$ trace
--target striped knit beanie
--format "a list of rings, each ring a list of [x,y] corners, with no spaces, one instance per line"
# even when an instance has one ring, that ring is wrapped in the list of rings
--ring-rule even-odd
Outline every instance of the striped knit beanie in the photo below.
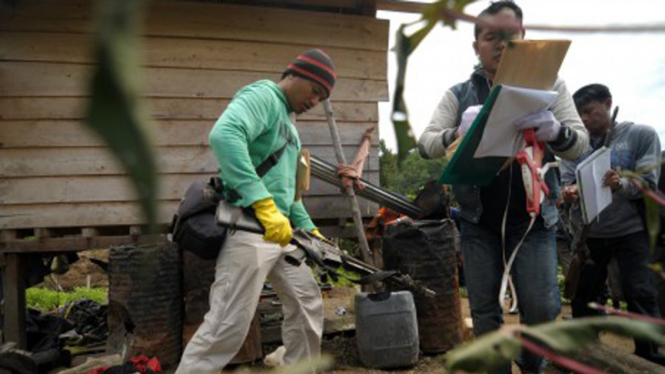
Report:
[[[337,76],[331,59],[326,53],[319,49],[310,49],[297,56],[287,68],[284,72],[282,78],[288,74],[292,74],[318,83],[324,87],[328,97],[334,86]]]

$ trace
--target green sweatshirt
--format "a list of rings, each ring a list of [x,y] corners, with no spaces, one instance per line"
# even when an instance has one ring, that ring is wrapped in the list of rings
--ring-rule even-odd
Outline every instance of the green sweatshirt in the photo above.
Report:
[[[292,112],[283,92],[273,81],[261,80],[240,89],[214,126],[209,136],[210,146],[220,166],[220,174],[228,189],[234,189],[242,197],[234,204],[247,208],[257,201],[272,197],[279,210],[290,219],[295,228],[312,229],[316,227],[306,211],[302,201],[295,202],[297,161],[300,153],[301,146],[297,130],[290,117]],[[289,144],[276,165],[261,179],[255,170],[266,158],[284,145],[288,140]]]

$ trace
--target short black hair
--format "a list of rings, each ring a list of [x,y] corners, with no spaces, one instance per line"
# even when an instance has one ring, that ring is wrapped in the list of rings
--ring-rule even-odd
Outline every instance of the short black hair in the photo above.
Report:
[[[499,13],[502,9],[507,8],[513,10],[518,20],[522,21],[523,17],[523,13],[521,8],[512,0],[502,0],[493,2],[476,17],[478,18],[482,18],[493,15]],[[482,27],[478,24],[475,24],[475,38],[477,39],[479,35],[482,31]]]
[[[573,98],[575,105],[579,108],[584,106],[588,104],[593,101],[602,102],[608,99],[613,98],[608,87],[602,84],[596,84],[587,85],[579,89],[573,94]]]

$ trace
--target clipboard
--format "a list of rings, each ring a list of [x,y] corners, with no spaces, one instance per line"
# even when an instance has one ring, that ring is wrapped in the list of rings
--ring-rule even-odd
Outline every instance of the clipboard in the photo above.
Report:
[[[475,152],[481,140],[488,119],[502,86],[498,85],[493,88],[484,105],[455,152],[443,171],[438,181],[439,184],[466,184],[482,186],[490,184],[498,172],[508,159],[507,157],[494,157],[474,158]]]
[[[560,67],[571,44],[571,40],[515,40],[508,43],[503,53],[494,81],[494,85],[508,85],[516,87],[543,90],[552,90],[556,81]]]
[[[507,85],[518,87],[545,90],[551,90],[556,81],[558,73],[571,42],[567,40],[516,40],[509,42],[502,56],[495,78],[492,90],[479,114],[463,139],[459,140],[459,145],[444,169],[438,181],[439,184],[462,184],[484,186],[491,184],[495,176],[511,158],[505,157],[492,157],[474,158],[475,152],[481,140],[488,119],[502,86]]]
[[[575,173],[579,192],[579,199],[583,222],[587,225],[591,224],[612,202],[612,193],[609,187],[603,186],[602,182],[603,178],[607,171],[611,169],[611,149],[604,146],[595,151],[586,159],[577,165]]]

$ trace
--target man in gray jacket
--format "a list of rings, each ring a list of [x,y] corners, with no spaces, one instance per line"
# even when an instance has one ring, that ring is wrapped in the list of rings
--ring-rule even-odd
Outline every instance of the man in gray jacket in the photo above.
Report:
[[[498,174],[490,186],[453,185],[454,195],[460,207],[461,227],[461,247],[474,331],[478,335],[498,329],[503,324],[502,307],[499,301],[500,286],[506,260],[522,240],[521,248],[514,261],[511,273],[516,289],[522,323],[532,325],[554,320],[560,312],[560,297],[557,285],[557,259],[555,235],[558,213],[554,202],[559,190],[553,171],[546,176],[552,194],[543,202],[540,214],[529,231],[531,219],[526,210],[526,196],[519,164],[515,162]],[[448,147],[467,131],[489,94],[507,39],[523,39],[524,33],[520,26],[507,29],[476,25],[473,46],[482,66],[474,72],[469,80],[453,87],[445,93],[430,122],[419,140],[419,148],[424,158],[444,157]],[[538,139],[547,143],[545,162],[554,160],[554,154],[567,160],[579,157],[588,145],[588,135],[576,111],[570,94],[563,81],[557,79],[554,88],[559,94],[551,109],[530,114],[516,121],[515,126],[519,129],[534,128]],[[513,1],[499,1],[493,3],[478,16],[494,25],[522,25],[522,10]],[[525,351],[517,362],[523,373],[540,373],[543,360]],[[509,364],[494,369],[492,373],[511,373]]]
[[[620,176],[618,172],[644,169],[660,164],[661,150],[658,134],[652,127],[626,122],[614,123],[610,115],[612,97],[608,88],[600,84],[592,84],[581,88],[573,96],[578,111],[589,133],[591,148],[575,161],[564,161],[561,165],[562,181],[565,185],[564,198],[573,205],[571,218],[581,224],[581,215],[575,173],[577,165],[605,143],[605,137],[610,136],[608,146],[611,150],[611,170],[604,176],[604,184],[612,189],[612,203],[591,223],[586,243],[593,263],[585,263],[580,272],[580,279],[572,305],[573,317],[581,317],[599,314],[587,307],[588,302],[598,300],[607,279],[609,262],[616,257],[619,270],[621,287],[629,311],[659,318],[654,273],[646,267],[650,259],[649,239],[645,226],[642,193],[629,179]],[[654,362],[665,364],[665,358],[657,354],[657,344],[636,340],[636,354]],[[643,176],[650,188],[655,189],[658,182],[660,169],[655,167]]]

